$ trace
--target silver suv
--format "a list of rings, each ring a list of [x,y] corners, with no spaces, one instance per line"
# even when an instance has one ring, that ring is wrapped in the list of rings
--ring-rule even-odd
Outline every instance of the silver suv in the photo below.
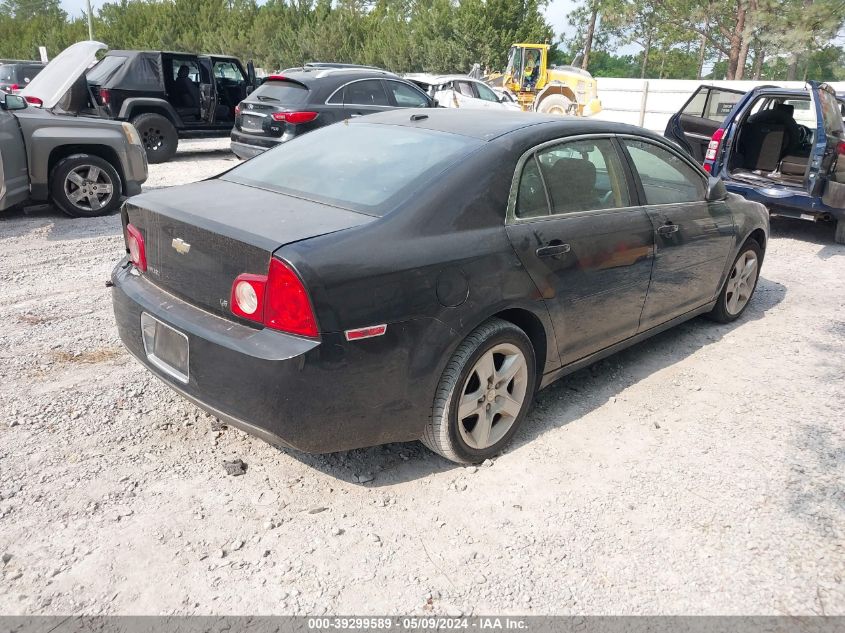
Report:
[[[68,215],[76,217],[92,217],[111,213],[119,207],[122,197],[140,193],[142,183],[147,179],[147,161],[139,135],[130,123],[74,116],[65,112],[59,104],[70,86],[36,97],[0,93],[0,211],[25,202],[52,202]],[[91,42],[82,42],[68,48],[55,58],[29,86],[34,86],[43,75],[71,77],[75,67],[83,64],[82,71],[91,60],[78,49]]]

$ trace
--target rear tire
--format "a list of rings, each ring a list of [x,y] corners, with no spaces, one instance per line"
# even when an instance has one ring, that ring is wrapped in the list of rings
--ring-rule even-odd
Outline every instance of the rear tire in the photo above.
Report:
[[[836,222],[835,229],[835,242],[839,244],[845,244],[845,219],[841,219]]]
[[[117,170],[106,160],[98,156],[87,154],[74,154],[59,161],[52,171],[50,178],[50,189],[51,199],[63,212],[72,217],[95,217],[110,214],[120,206],[122,191],[122,184]]]
[[[523,330],[506,321],[495,318],[484,323],[471,333],[458,347],[445,369],[436,392],[432,414],[421,440],[429,449],[456,463],[479,463],[497,454],[508,444],[527,414],[536,389],[537,375],[535,354],[530,340]]]
[[[720,293],[716,304],[708,316],[717,322],[726,323],[736,320],[743,314],[749,304],[756,288],[763,256],[763,250],[754,239],[748,239],[739,252],[732,265],[730,272]]]
[[[554,94],[546,97],[541,101],[538,108],[538,112],[550,114],[554,114],[563,116],[569,114],[573,104],[572,100],[560,94]]]
[[[148,162],[152,164],[167,162],[175,156],[178,146],[178,134],[176,129],[168,119],[161,115],[153,113],[145,113],[135,117],[131,121],[139,133],[146,152]]]

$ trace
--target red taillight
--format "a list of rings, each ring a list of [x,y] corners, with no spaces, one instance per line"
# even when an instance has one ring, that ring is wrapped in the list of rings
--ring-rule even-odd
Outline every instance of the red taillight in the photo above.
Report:
[[[126,225],[125,234],[126,246],[130,256],[130,260],[139,270],[143,272],[147,270],[147,265],[144,240],[139,230],[130,223]]]
[[[40,98],[33,96],[27,95],[23,97],[28,103],[33,105],[39,107],[43,106],[43,102]]]
[[[231,310],[236,315],[260,323],[270,328],[294,334],[312,337],[318,336],[316,320],[307,291],[302,282],[292,268],[276,258],[271,258],[267,275],[244,274],[237,277],[233,283],[231,297]]]
[[[294,124],[306,123],[314,120],[319,114],[315,112],[302,111],[298,112],[275,112],[270,115],[276,121]]]
[[[838,155],[842,155],[845,156],[845,141],[840,141],[837,146],[837,151]]]
[[[9,86],[10,93],[16,91],[20,89],[20,86],[17,84],[13,84]]]
[[[237,104],[235,107],[234,112],[234,114],[236,117],[240,115],[241,111],[241,104]]]
[[[720,144],[725,132],[725,128],[718,128],[711,138],[705,156],[705,161],[712,161],[716,158],[720,145]]]
[[[110,91],[107,89],[100,89],[99,94],[100,103],[104,106],[108,106],[110,102]]]

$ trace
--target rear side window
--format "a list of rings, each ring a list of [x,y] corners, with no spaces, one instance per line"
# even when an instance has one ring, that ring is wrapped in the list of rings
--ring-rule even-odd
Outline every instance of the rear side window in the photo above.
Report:
[[[306,86],[300,83],[289,81],[268,80],[250,94],[250,99],[255,98],[261,101],[268,101],[277,102],[287,105],[299,105],[307,102],[310,91]]]
[[[461,135],[399,126],[356,123],[351,125],[336,125],[324,127],[294,139],[262,154],[226,173],[221,179],[262,188],[379,216],[383,215],[457,161],[482,145],[482,141]]]
[[[639,175],[648,205],[669,204],[702,201],[706,193],[704,180],[701,174],[680,157],[662,147],[646,142],[629,139],[623,140],[636,170]]]
[[[373,79],[371,80],[363,80],[351,82],[344,87],[343,92],[343,104],[348,105],[375,106],[389,106],[390,104],[380,79]]]
[[[108,56],[104,58],[90,70],[86,74],[88,82],[95,85],[102,85],[108,81],[122,65],[126,62],[127,58],[123,56]]]

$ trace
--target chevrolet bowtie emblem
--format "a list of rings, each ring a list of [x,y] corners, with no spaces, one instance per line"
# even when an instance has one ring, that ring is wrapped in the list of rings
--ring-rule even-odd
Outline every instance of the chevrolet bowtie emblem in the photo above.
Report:
[[[180,254],[186,254],[190,251],[191,245],[180,238],[174,238],[171,243],[172,247]]]

